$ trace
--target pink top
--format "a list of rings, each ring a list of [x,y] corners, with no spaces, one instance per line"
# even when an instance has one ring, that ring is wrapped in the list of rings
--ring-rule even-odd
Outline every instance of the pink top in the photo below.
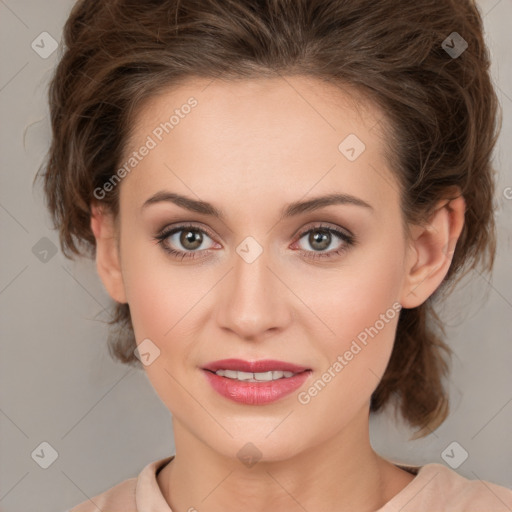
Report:
[[[439,512],[443,511],[456,512],[512,512],[512,490],[486,481],[466,479],[442,464],[431,463],[420,467],[414,467],[397,464],[396,465],[416,475],[413,480],[387,503],[376,512]],[[127,479],[104,492],[74,507],[70,512],[95,512],[99,510],[111,512],[172,512],[159,487],[156,477],[159,470],[172,460],[174,455],[151,463],[144,467],[138,477]]]

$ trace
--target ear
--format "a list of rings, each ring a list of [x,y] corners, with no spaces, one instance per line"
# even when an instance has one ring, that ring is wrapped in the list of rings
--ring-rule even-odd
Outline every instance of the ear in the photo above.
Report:
[[[91,204],[91,221],[90,225],[96,240],[96,265],[98,273],[109,295],[116,301],[120,303],[127,303],[120,262],[120,257],[116,229],[114,219],[112,214],[106,211],[96,204]]]
[[[407,254],[406,274],[400,302],[404,308],[413,308],[419,306],[432,295],[442,282],[449,269],[457,241],[464,225],[465,201],[461,194],[453,200],[446,199],[438,203],[434,212],[425,226],[412,226],[411,231],[411,237]]]

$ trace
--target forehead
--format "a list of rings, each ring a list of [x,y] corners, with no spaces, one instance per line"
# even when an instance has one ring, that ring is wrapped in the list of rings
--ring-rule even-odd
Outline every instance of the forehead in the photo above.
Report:
[[[134,119],[127,157],[151,138],[154,146],[125,180],[129,195],[146,195],[160,188],[178,187],[183,192],[214,200],[212,194],[236,196],[264,194],[268,197],[270,193],[290,194],[290,202],[309,192],[322,193],[331,188],[380,200],[378,187],[394,181],[384,157],[385,136],[382,130],[384,118],[382,112],[365,97],[353,88],[339,86],[302,76],[288,76],[234,81],[196,79],[168,89],[153,97],[143,105]]]
[[[223,135],[258,133],[266,134],[282,127],[295,132],[305,131],[310,137],[313,132],[342,131],[351,127],[358,130],[363,137],[367,129],[374,129],[384,117],[380,109],[363,94],[351,86],[331,83],[310,77],[298,75],[272,78],[259,78],[231,80],[196,78],[169,88],[149,98],[138,111],[134,118],[133,135],[145,133],[163,121],[167,121],[174,112],[186,106],[191,97],[198,102],[191,116],[185,111],[185,117],[190,117],[182,131],[193,128],[194,133],[209,137],[214,135],[220,139]],[[216,130],[208,129],[204,121],[215,121]],[[242,133],[229,127],[244,128]],[[301,120],[300,124],[293,130],[295,122]],[[310,127],[304,131],[304,124]],[[199,132],[204,127],[206,132]]]

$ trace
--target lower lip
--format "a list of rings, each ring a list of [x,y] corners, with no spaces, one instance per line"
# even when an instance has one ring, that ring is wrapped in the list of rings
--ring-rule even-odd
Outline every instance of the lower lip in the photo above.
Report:
[[[225,397],[236,402],[251,405],[262,405],[274,402],[293,392],[301,387],[310,374],[310,370],[299,373],[291,377],[258,383],[241,381],[220,376],[210,371],[202,370],[214,390]]]

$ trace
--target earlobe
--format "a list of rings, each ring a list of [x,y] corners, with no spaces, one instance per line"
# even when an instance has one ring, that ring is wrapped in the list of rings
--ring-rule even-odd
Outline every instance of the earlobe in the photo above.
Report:
[[[413,308],[419,306],[432,295],[442,282],[449,269],[457,241],[461,233],[464,224],[465,202],[461,194],[457,198],[440,202],[426,226],[413,226],[412,235],[408,252],[406,274],[400,302],[404,308]]]
[[[91,205],[91,219],[90,223],[96,242],[96,265],[98,273],[105,287],[111,298],[120,303],[127,303],[120,262],[120,258],[113,215],[95,204]]]

